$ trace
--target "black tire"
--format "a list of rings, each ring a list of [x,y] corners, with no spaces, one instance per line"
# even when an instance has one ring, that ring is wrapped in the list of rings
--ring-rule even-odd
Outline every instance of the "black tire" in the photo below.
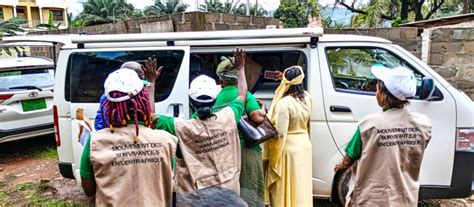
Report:
[[[335,189],[337,194],[336,197],[337,201],[336,202],[343,206],[345,205],[346,197],[347,194],[349,190],[349,181],[351,177],[351,170],[349,169],[347,169],[342,172],[340,172],[340,173],[337,180],[335,184],[336,184]]]

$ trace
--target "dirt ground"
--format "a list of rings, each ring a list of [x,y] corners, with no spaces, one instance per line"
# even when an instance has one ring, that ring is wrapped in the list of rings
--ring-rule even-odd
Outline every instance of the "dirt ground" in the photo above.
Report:
[[[85,196],[82,190],[77,184],[75,180],[63,178],[59,173],[58,168],[58,160],[54,136],[50,135],[24,140],[0,144],[0,206],[89,206],[93,205],[93,201]],[[420,202],[419,206],[438,206],[442,207],[461,206],[474,206],[474,196],[470,199],[432,200],[425,200]],[[314,200],[314,206],[338,206],[326,200]]]
[[[0,206],[22,206],[29,205],[80,206],[87,206],[92,203],[84,194],[82,190],[73,179],[64,179],[59,173],[57,154],[54,141],[54,136],[44,136],[31,139],[0,144]]]

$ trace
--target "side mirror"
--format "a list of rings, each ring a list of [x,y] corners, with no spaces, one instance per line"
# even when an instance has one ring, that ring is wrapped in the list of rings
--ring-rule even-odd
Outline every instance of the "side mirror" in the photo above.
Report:
[[[421,86],[420,86],[418,95],[421,100],[429,100],[431,99],[435,89],[434,83],[433,79],[428,77],[424,77],[422,80]]]

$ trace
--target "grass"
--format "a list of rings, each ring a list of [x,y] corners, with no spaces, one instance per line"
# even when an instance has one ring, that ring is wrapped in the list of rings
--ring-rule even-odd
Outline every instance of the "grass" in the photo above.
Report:
[[[51,160],[58,159],[57,149],[53,147],[44,147],[42,148],[36,149],[31,151],[31,153],[27,156],[33,158],[38,158],[44,160]]]
[[[1,191],[0,192],[0,203],[6,203],[7,199],[6,198],[7,196],[5,192]]]
[[[40,183],[26,182],[17,185],[12,189],[8,191],[4,191],[0,192],[0,203],[8,205],[15,205],[24,206],[22,205],[31,206],[88,206],[88,204],[76,204],[76,203],[58,199],[53,198],[43,195],[43,193],[48,191],[53,188],[47,183]]]

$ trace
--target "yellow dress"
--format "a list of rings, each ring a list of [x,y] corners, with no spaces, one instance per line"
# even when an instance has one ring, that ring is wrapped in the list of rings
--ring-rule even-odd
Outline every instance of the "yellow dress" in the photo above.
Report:
[[[312,206],[312,155],[311,144],[308,129],[310,118],[312,102],[310,95],[306,93],[306,104],[290,96],[283,97],[276,105],[271,121],[275,125],[278,132],[278,138],[270,140],[264,143],[263,156],[265,180],[265,196],[266,200],[272,207],[295,206]]]

